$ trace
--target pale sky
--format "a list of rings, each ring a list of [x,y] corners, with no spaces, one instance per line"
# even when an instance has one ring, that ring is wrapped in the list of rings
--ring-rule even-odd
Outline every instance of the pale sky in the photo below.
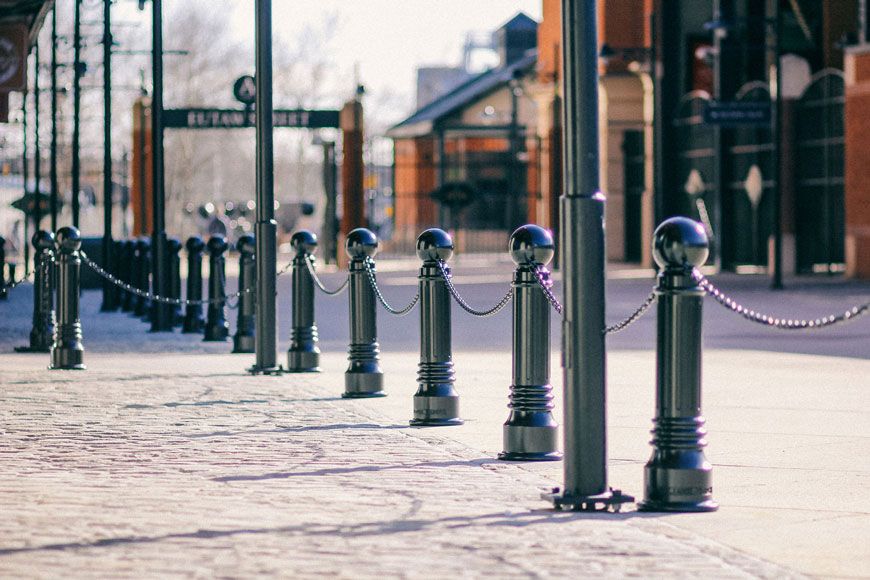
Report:
[[[375,101],[385,93],[392,94],[396,110],[378,112],[383,116],[391,116],[394,123],[412,111],[416,78],[415,71],[418,66],[460,64],[464,42],[469,31],[491,32],[522,11],[537,21],[541,20],[542,0],[273,0],[273,38],[282,38],[289,44],[307,26],[318,30],[331,14],[338,18],[330,50],[348,94],[352,91],[354,65],[358,66],[361,81],[366,87],[370,100]],[[254,2],[237,3],[235,21],[253,23]]]

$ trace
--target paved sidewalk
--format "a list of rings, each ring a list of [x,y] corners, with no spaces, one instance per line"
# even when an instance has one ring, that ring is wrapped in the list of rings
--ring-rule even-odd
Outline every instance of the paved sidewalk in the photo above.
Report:
[[[454,350],[463,427],[409,429],[417,363],[416,352],[381,352],[388,398],[352,401],[342,399],[346,352],[324,347],[323,373],[266,377],[246,375],[254,355],[230,355],[230,343],[204,343],[199,336],[146,332],[148,326],[119,313],[99,314],[100,292],[86,292],[82,299],[87,371],[47,371],[48,354],[12,354],[29,330],[31,287],[20,287],[0,311],[0,578],[440,578],[697,577],[720,578],[870,578],[870,393],[870,359],[707,348],[704,352],[704,403],[718,512],[709,514],[639,514],[630,506],[620,514],[557,513],[539,498],[540,491],[562,483],[561,462],[511,464],[497,461],[510,381],[510,352]],[[654,405],[654,353],[649,349],[608,351],[608,430],[609,484],[641,499]],[[559,422],[562,396],[556,344],[551,366]]]
[[[368,405],[335,397],[342,378],[334,374],[252,377],[240,372],[241,357],[208,355],[89,356],[87,372],[47,371],[41,356],[3,354],[0,502],[0,578],[151,578],[174,577],[209,578],[277,577],[296,578],[471,578],[650,577],[779,578],[799,575],[669,524],[666,517],[639,514],[601,515],[551,511],[537,496],[553,482],[515,465],[499,462],[449,438],[445,430],[413,429],[367,412]]]

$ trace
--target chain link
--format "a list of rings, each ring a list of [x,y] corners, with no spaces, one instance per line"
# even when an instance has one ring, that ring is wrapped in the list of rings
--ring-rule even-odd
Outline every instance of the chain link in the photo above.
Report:
[[[785,330],[819,329],[850,320],[870,312],[870,302],[852,308],[839,315],[832,315],[810,320],[799,319],[798,320],[772,317],[744,307],[717,289],[696,267],[693,271],[693,277],[698,281],[699,285],[721,305],[748,320],[767,326]]]
[[[441,275],[445,282],[449,291],[458,304],[467,312],[472,315],[478,317],[487,317],[493,315],[498,312],[509,303],[513,296],[513,288],[510,288],[505,296],[493,307],[487,310],[479,311],[474,309],[462,299],[452,282],[450,273],[447,270],[446,263],[442,260],[438,260],[438,264]]]
[[[211,299],[193,300],[164,297],[153,294],[135,287],[119,279],[105,270],[89,258],[84,252],[80,251],[79,253],[83,261],[98,274],[117,286],[135,295],[167,304],[178,305],[199,305],[226,302],[228,298],[238,298],[244,293],[253,292],[255,288],[251,287],[233,294]]]
[[[365,263],[366,272],[370,283],[377,298],[384,308],[390,313],[397,316],[403,316],[409,313],[419,301],[420,295],[419,290],[416,294],[409,305],[405,309],[399,310],[393,308],[387,303],[378,286],[374,269],[374,261],[370,258],[366,258]]]
[[[656,291],[654,288],[636,311],[622,321],[605,329],[605,334],[610,334],[618,332],[626,328],[642,316],[656,300]]]
[[[26,282],[28,283],[32,283],[31,279],[34,275],[35,269],[26,274],[24,277],[17,281],[13,281],[6,285],[3,291],[7,292]]]
[[[562,305],[554,295],[549,285],[546,284],[544,278],[542,270],[541,272],[542,265],[538,264],[533,261],[530,265],[540,288],[541,288],[550,303],[556,311],[557,313],[561,314],[563,309]]]
[[[306,266],[314,282],[319,289],[326,294],[331,296],[339,294],[346,289],[349,281],[349,276],[345,278],[342,284],[335,290],[331,291],[327,289],[318,277],[314,269],[313,260],[309,255],[305,260]]]

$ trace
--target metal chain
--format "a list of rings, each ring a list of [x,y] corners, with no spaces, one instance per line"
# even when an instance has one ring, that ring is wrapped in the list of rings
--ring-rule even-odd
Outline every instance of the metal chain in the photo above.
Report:
[[[405,309],[399,310],[393,308],[387,303],[378,286],[376,279],[374,268],[374,261],[370,258],[365,259],[365,267],[369,281],[377,298],[384,308],[390,313],[397,316],[403,316],[407,314],[412,310],[419,300],[420,296],[419,289],[409,305]]]
[[[562,305],[552,292],[551,288],[545,283],[541,269],[543,266],[534,262],[531,262],[531,267],[540,288],[541,288],[548,300],[556,311],[561,314],[563,309]]]
[[[811,320],[798,320],[772,317],[747,308],[736,302],[719,290],[696,268],[693,271],[693,277],[698,281],[699,285],[719,303],[726,308],[753,322],[780,329],[787,330],[818,329],[853,319],[870,312],[870,302],[852,308],[839,315],[832,315]]]
[[[656,291],[654,288],[635,312],[622,321],[612,326],[606,328],[605,334],[610,334],[618,332],[624,329],[641,317],[656,300]]]
[[[446,263],[442,260],[438,260],[438,264],[441,275],[445,281],[448,289],[455,300],[465,311],[474,316],[479,317],[487,317],[493,315],[502,309],[513,298],[513,288],[510,288],[507,294],[493,307],[487,310],[481,311],[475,310],[462,299],[452,282],[451,276],[447,270]]]
[[[316,285],[321,291],[330,296],[339,294],[346,289],[349,281],[349,276],[345,278],[342,284],[335,290],[331,291],[327,289],[318,277],[314,269],[313,263],[313,259],[308,256],[305,260],[307,268],[312,278]]]
[[[11,290],[25,282],[32,283],[31,279],[35,273],[35,269],[26,274],[24,277],[17,281],[11,282],[5,286],[4,291],[9,292],[7,291]]]
[[[252,292],[255,288],[251,287],[231,295],[227,295],[218,298],[199,300],[193,300],[163,297],[142,290],[124,282],[108,272],[90,259],[84,252],[80,251],[79,253],[83,261],[98,274],[117,286],[135,295],[167,304],[180,305],[200,305],[224,302],[229,298],[236,298],[240,296],[244,293]]]

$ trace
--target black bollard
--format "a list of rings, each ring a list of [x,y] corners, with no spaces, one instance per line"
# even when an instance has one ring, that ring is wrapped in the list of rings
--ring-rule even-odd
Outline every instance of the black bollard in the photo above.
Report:
[[[503,428],[504,451],[498,455],[499,460],[546,461],[558,460],[563,456],[558,450],[557,438],[558,427],[552,414],[553,398],[550,382],[550,303],[538,284],[552,285],[549,272],[545,267],[555,254],[552,234],[544,228],[534,225],[526,225],[516,230],[510,238],[509,247],[512,260],[517,266],[513,277],[512,367],[513,381],[509,403],[510,415]]]
[[[81,259],[79,253],[82,240],[78,229],[74,227],[64,227],[57,231],[56,240],[58,267],[57,303],[57,321],[53,343],[50,350],[50,369],[75,370],[82,370],[86,368],[83,362],[82,326],[79,317],[80,279]]]
[[[228,247],[228,243],[222,235],[212,235],[207,244],[207,249],[209,253],[209,280],[208,297],[210,301],[207,310],[207,318],[204,330],[204,341],[224,341],[228,339],[229,331],[229,326],[225,316],[225,300],[221,300],[225,297],[225,260],[224,253]]]
[[[705,419],[701,413],[701,371],[702,305],[705,293],[693,275],[693,269],[702,265],[708,257],[708,239],[703,225],[686,218],[679,217],[666,220],[655,230],[653,256],[661,269],[656,290],[658,331],[657,336],[656,416],[653,422],[653,454],[645,468],[645,499],[637,505],[640,510],[651,511],[702,512],[715,510],[719,507],[712,499],[712,467],[703,452],[706,442]]]
[[[440,262],[445,262],[452,257],[454,248],[451,236],[442,230],[434,228],[424,231],[417,239],[416,254],[423,262],[419,275],[420,317],[420,361],[418,367],[418,389],[414,397],[412,426],[439,426],[460,425],[464,422],[459,416],[459,397],[454,388],[455,377],[453,368],[451,342],[451,296],[441,273]]]
[[[34,256],[34,305],[29,347],[15,348],[21,352],[50,352],[54,337],[56,319],[55,321],[54,298],[52,284],[56,264],[54,251],[55,237],[50,231],[40,230],[33,235],[32,242],[35,249]]]
[[[0,299],[4,300],[7,299],[6,268],[6,261],[5,246],[6,240],[0,235]]]
[[[117,278],[123,281],[122,273],[123,255],[123,242],[116,239],[113,243],[113,249],[111,257],[110,272]],[[114,310],[120,309],[122,305],[123,295],[121,287],[112,283],[111,290],[113,293],[113,300]]]
[[[345,374],[345,391],[341,396],[345,398],[385,397],[383,389],[383,373],[379,364],[379,346],[377,340],[376,307],[376,298],[367,271],[367,262],[377,254],[378,242],[376,235],[368,229],[358,228],[349,232],[346,241],[346,252],[350,258],[349,267],[349,305],[350,327],[349,364]]]
[[[120,279],[131,287],[138,287],[137,264],[138,259],[136,249],[137,243],[132,240],[125,240],[122,247],[123,257],[120,272]],[[131,312],[135,311],[136,297],[134,293],[124,289],[121,301],[121,310],[124,312]]]
[[[205,244],[199,236],[192,236],[185,243],[188,254],[188,267],[186,289],[186,297],[188,301],[186,307],[184,321],[182,327],[182,333],[202,333],[205,325],[202,312],[202,304],[198,302],[194,303],[190,301],[201,301],[203,284],[202,277],[202,255]]]
[[[179,253],[182,247],[181,242],[175,238],[170,238],[166,241],[169,260],[169,275],[170,297],[177,300],[181,298],[181,284],[180,261]],[[181,308],[180,303],[166,304],[170,311],[170,322],[172,327],[179,326],[182,322]]]
[[[290,336],[291,342],[288,352],[288,372],[320,372],[319,362],[318,333],[315,322],[314,299],[314,282],[308,267],[313,264],[313,255],[317,247],[317,237],[311,232],[303,230],[292,234],[291,245],[296,252],[292,265],[292,326]]]
[[[151,244],[149,239],[145,238],[140,238],[136,244],[136,251],[138,256],[136,278],[138,282],[134,285],[140,290],[147,293],[150,289],[151,255]],[[151,312],[150,301],[143,295],[137,296],[135,308],[133,316],[141,318],[145,321],[150,320]]]
[[[239,264],[239,288],[240,294],[238,304],[237,331],[233,338],[234,347],[232,353],[255,353],[255,296],[254,292],[256,272],[255,253],[256,248],[254,236],[246,234],[240,237],[237,243],[237,248],[240,253]]]

